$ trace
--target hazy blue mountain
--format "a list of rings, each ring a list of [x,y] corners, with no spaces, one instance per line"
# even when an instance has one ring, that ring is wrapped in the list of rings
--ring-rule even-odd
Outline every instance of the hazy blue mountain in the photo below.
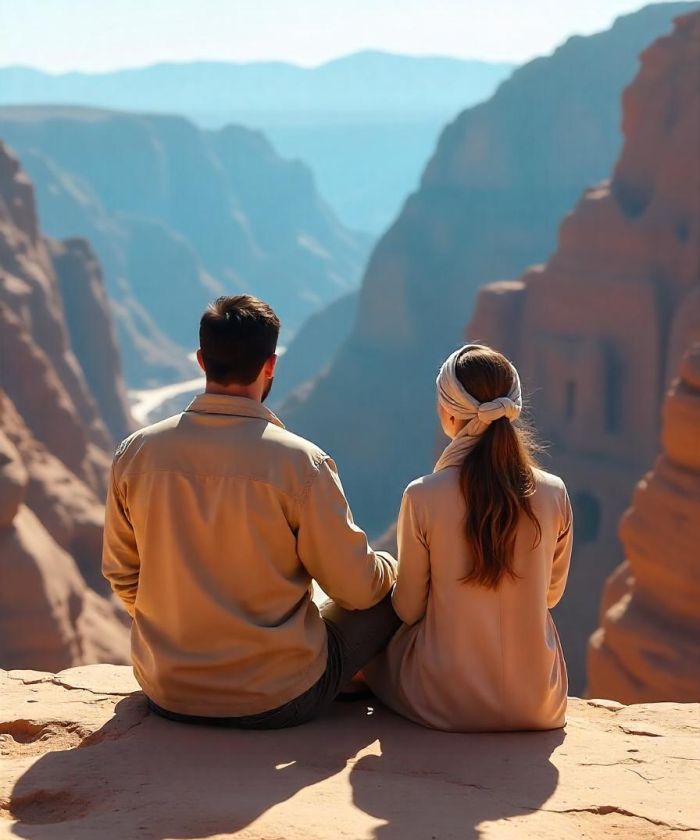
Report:
[[[127,381],[132,387],[189,378],[193,374],[185,353],[196,346],[196,318],[208,300],[221,292],[250,291],[271,300],[283,320],[286,336],[291,336],[311,313],[356,287],[369,249],[367,239],[344,228],[317,194],[311,174],[302,163],[281,160],[261,134],[231,125],[219,131],[203,131],[181,117],[139,115],[71,107],[0,107],[0,136],[16,150],[35,184],[39,211],[45,230],[56,237],[83,236],[90,240],[103,263],[108,291],[114,304]]]
[[[510,74],[514,65],[438,57],[415,57],[363,51],[310,69],[279,62],[241,64],[216,62],[169,64],[98,74],[73,73],[54,75],[23,67],[0,68],[0,104],[72,104],[185,115],[203,127],[217,128],[231,122],[263,129],[284,157],[298,157],[311,165],[322,192],[348,226],[378,233],[393,219],[406,195],[413,189],[442,125],[460,110],[491,95],[499,83]]]
[[[339,349],[351,333],[357,313],[358,301],[358,292],[352,292],[334,301],[308,319],[295,336],[278,363],[274,389],[271,396],[271,404],[273,408],[281,405],[290,393],[301,386],[310,388],[313,380],[325,369],[329,366]]]
[[[621,148],[620,95],[639,67],[639,52],[672,28],[672,19],[698,4],[671,3],[651,6],[617,20],[610,30],[587,37],[571,38],[549,57],[539,58],[515,71],[490,100],[467,110],[444,130],[418,191],[409,198],[398,220],[383,236],[372,253],[364,277],[354,329],[327,370],[308,388],[293,395],[280,410],[290,429],[316,441],[337,459],[357,520],[372,533],[381,534],[396,517],[402,491],[409,481],[432,468],[436,432],[434,378],[442,359],[462,341],[478,287],[490,281],[518,276],[528,266],[545,260],[554,248],[559,224],[587,186],[608,176]]]

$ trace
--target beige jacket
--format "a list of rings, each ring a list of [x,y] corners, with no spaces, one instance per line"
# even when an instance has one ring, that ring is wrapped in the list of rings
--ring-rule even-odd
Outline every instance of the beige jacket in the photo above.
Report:
[[[461,582],[472,562],[464,531],[464,502],[459,482],[459,468],[449,467],[412,483],[405,493],[399,519],[399,572],[392,603],[404,623],[383,654],[364,671],[370,686],[387,705],[415,721],[434,728],[460,731],[541,729],[564,726],[567,694],[566,668],[555,626],[549,611],[563,595],[570,562],[573,535],[571,506],[562,480],[542,471],[536,471],[537,488],[531,502],[542,529],[542,539],[534,549],[535,531],[531,522],[523,516],[516,539],[514,565],[517,579],[504,578],[496,590]]]
[[[333,461],[314,445],[286,431],[278,419],[262,405],[244,398],[206,394],[196,397],[185,412],[137,432],[122,443],[114,458],[107,502],[102,571],[132,617],[132,656],[135,675],[147,695],[169,711],[207,716],[241,716],[268,711],[302,694],[320,678],[327,663],[326,631],[312,598],[312,578],[340,605],[349,609],[371,608],[389,592],[396,576],[393,558],[372,551],[362,530],[355,526]]]

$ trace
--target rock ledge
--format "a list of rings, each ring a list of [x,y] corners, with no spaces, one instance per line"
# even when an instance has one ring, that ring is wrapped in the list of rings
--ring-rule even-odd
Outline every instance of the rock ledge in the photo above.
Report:
[[[541,733],[454,735],[421,729],[382,710],[359,704],[339,704],[330,717],[295,730],[256,733],[174,724],[151,715],[128,667],[92,665],[52,674],[34,671],[0,671],[0,837],[64,840],[124,838],[246,838],[250,840],[323,840],[333,838],[392,840],[463,840],[467,838],[656,838],[700,836],[700,808],[693,792],[700,788],[700,705],[670,703],[628,706],[604,700],[571,700],[567,730]]]

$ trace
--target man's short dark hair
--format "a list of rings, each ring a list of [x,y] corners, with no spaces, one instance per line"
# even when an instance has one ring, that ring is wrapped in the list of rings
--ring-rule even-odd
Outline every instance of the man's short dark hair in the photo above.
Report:
[[[248,385],[255,381],[266,361],[275,353],[280,329],[280,320],[268,304],[250,295],[221,296],[210,305],[201,317],[199,332],[200,349],[207,379],[223,385]]]

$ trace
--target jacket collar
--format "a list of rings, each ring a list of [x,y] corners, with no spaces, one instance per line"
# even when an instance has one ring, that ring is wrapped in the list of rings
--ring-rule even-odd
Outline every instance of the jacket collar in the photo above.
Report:
[[[271,411],[262,404],[249,398],[218,394],[204,393],[196,396],[186,408],[186,412],[206,414],[216,414],[261,419],[278,426],[284,428],[282,421]]]

